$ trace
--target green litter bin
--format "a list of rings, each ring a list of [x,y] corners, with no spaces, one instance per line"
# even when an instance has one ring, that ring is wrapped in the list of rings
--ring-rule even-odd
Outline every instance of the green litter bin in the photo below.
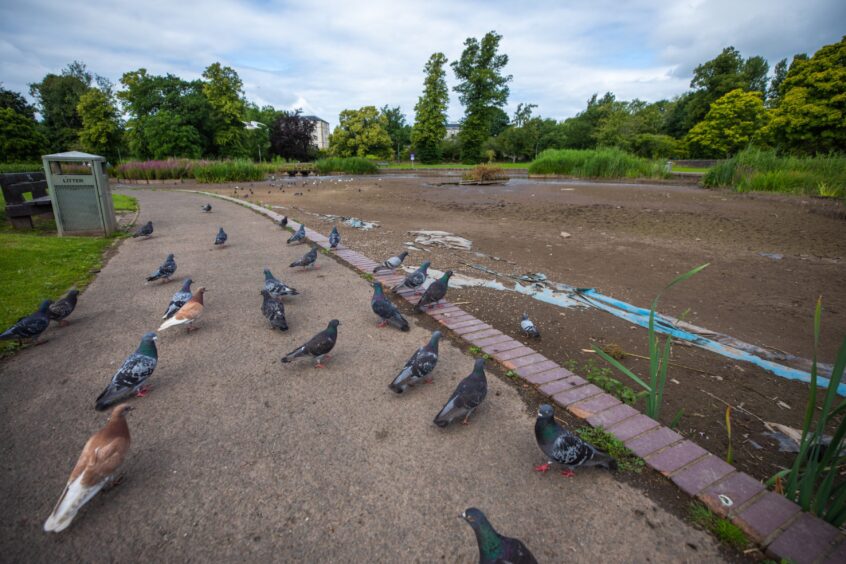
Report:
[[[72,234],[102,234],[109,237],[117,228],[117,224],[106,169],[105,157],[74,151],[68,152],[42,156],[42,160],[59,235]]]

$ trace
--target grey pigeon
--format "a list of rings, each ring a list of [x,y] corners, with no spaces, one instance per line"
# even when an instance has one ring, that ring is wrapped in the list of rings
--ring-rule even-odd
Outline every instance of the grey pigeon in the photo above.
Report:
[[[287,241],[287,245],[295,242],[304,242],[306,236],[305,231],[304,224],[300,224],[299,229],[291,235],[291,236]]]
[[[538,330],[534,324],[529,318],[527,313],[523,313],[523,315],[520,324],[523,331],[526,335],[533,338],[538,339],[540,338],[540,334]]]
[[[201,208],[203,212],[207,213],[211,212],[212,208],[211,204],[207,203],[205,203]]]
[[[156,333],[149,332],[144,334],[136,351],[129,356],[112,378],[110,383],[97,399],[95,406],[96,410],[102,411],[134,394],[140,397],[144,396],[148,388],[144,387],[145,382],[152,374],[157,364]]]
[[[409,386],[413,386],[417,383],[421,381],[433,371],[438,361],[438,342],[442,335],[441,332],[436,330],[432,334],[428,343],[416,351],[406,363],[401,371],[388,387],[397,394],[403,393]],[[431,383],[431,377],[426,381]]]
[[[177,266],[175,262],[173,254],[169,254],[163,264],[153,273],[147,277],[147,282],[156,281],[154,280],[162,279],[169,282],[170,277],[175,273]]]
[[[568,477],[575,475],[571,468],[582,466],[599,466],[613,470],[617,469],[617,461],[609,455],[600,451],[590,444],[561,426],[555,420],[553,407],[547,404],[541,404],[539,409],[535,427],[535,434],[538,445],[548,459],[547,463],[535,467],[536,471],[544,472],[548,471],[552,463],[558,463],[566,468],[561,474]]]
[[[382,320],[378,327],[384,327],[387,323],[405,332],[410,330],[409,323],[402,315],[394,304],[390,302],[384,294],[381,282],[374,282],[374,293],[371,300],[371,305],[373,312],[377,314]]]
[[[337,228],[337,226],[333,226],[333,228],[330,233],[329,238],[330,248],[335,249],[340,243],[341,238]]]
[[[148,222],[136,230],[136,232],[131,236],[134,238],[140,237],[142,236],[148,238],[152,236],[154,230],[152,221],[148,221]]]
[[[441,278],[432,282],[423,294],[413,309],[417,312],[422,312],[424,306],[435,304],[445,296],[448,288],[448,282],[453,273],[451,270],[447,270],[442,276]]]
[[[287,228],[288,220],[287,216],[283,216],[282,218],[278,223],[280,227],[284,229]]]
[[[62,298],[50,305],[48,313],[50,320],[54,321],[58,321],[60,326],[64,326],[69,323],[65,320],[75,309],[79,292],[77,289],[71,289],[66,296]]]
[[[473,412],[485,399],[487,392],[487,382],[484,369],[484,359],[476,359],[473,372],[461,381],[447,402],[435,418],[434,423],[440,427],[445,427],[458,418],[464,417],[462,424],[468,424],[468,419]]]
[[[331,357],[328,353],[333,349],[336,343],[338,334],[337,328],[340,322],[333,319],[329,323],[327,328],[314,336],[306,343],[280,359],[282,363],[289,363],[298,358],[309,355],[316,359],[315,368],[324,368],[322,361],[324,357]]]
[[[392,289],[393,292],[397,293],[404,288],[409,288],[417,291],[427,279],[427,270],[430,265],[430,261],[427,260],[422,263],[421,266],[411,273],[406,276],[403,282],[399,284]]]
[[[461,517],[473,528],[479,548],[479,564],[537,564],[537,561],[524,543],[517,539],[502,536],[495,530],[486,517],[478,508],[467,508]]]
[[[20,318],[15,324],[0,335],[0,340],[16,340],[20,343],[24,340],[37,340],[40,335],[47,329],[50,320],[49,315],[49,308],[52,302],[47,299],[40,304],[38,311],[28,316]]]
[[[271,296],[277,298],[284,296],[297,295],[300,293],[295,289],[288,286],[281,281],[275,278],[269,269],[265,269],[264,272],[265,280],[264,289],[268,291]]]
[[[305,267],[320,268],[315,266],[314,267],[317,256],[318,247],[315,245],[300,259],[291,263],[289,266],[293,268],[298,267],[307,268]]]
[[[221,247],[225,245],[228,238],[228,236],[225,232],[221,226],[215,238],[214,245],[217,246],[221,246]]]
[[[400,255],[391,257],[387,259],[380,265],[374,268],[373,271],[375,273],[381,270],[394,270],[402,265],[402,263],[408,255],[408,251],[403,251]]]
[[[281,300],[272,296],[266,289],[262,289],[261,293],[263,297],[262,310],[263,315],[267,318],[273,328],[283,331],[287,331],[288,327],[285,315],[284,305]]]
[[[162,318],[163,319],[168,319],[174,315],[180,308],[192,298],[192,293],[190,288],[192,283],[192,278],[186,278],[183,283],[183,285],[180,290],[174,293],[168,306]]]

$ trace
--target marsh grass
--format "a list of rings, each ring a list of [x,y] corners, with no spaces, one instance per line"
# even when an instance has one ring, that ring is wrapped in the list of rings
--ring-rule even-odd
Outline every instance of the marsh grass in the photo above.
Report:
[[[354,157],[340,158],[342,157],[329,157],[315,161],[314,165],[317,171],[321,174],[341,173],[346,174],[374,174],[378,172],[378,165],[374,162],[366,158]]]
[[[658,159],[652,160],[632,155],[617,148],[588,149],[577,149],[545,150],[529,165],[529,174],[545,174],[575,176],[589,178],[667,178],[666,161]]]

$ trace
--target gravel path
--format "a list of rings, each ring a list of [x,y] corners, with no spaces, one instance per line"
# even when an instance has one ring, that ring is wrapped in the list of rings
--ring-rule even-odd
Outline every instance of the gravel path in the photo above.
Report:
[[[397,397],[386,387],[406,359],[430,334],[414,320],[410,333],[376,328],[368,283],[336,261],[319,254],[320,271],[297,273],[286,266],[308,247],[285,248],[285,236],[268,220],[240,206],[213,199],[213,213],[201,213],[202,195],[135,189],[142,210],[138,221],[154,220],[155,234],[151,240],[126,240],[83,295],[67,329],[49,328],[47,344],[24,351],[0,365],[0,432],[3,462],[0,483],[0,552],[4,561],[139,561],[476,562],[477,550],[471,528],[457,517],[469,505],[483,509],[499,532],[522,539],[541,562],[707,562],[723,560],[712,538],[654,505],[645,495],[602,471],[583,470],[571,479],[532,472],[532,465],[544,462],[533,437],[533,416],[512,387],[489,374],[489,398],[468,427],[436,428],[431,421],[457,383],[472,369],[473,359],[444,339],[434,384]],[[86,439],[104,423],[106,415],[93,411],[94,399],[145,331],[154,330],[178,282],[145,285],[144,278],[171,252],[176,255],[178,281],[188,276],[207,289],[205,314],[194,333],[172,328],[159,335],[159,362],[148,397],[131,400],[136,410],[128,416],[132,441],[123,484],[89,502],[66,532],[49,536],[41,530]],[[288,333],[273,332],[260,313],[262,269],[266,267],[303,293],[287,303]],[[278,359],[325,326],[332,317],[341,320],[336,354],[325,370],[313,369],[308,361],[282,366]],[[219,225],[227,231],[230,243],[224,250],[211,248]]]

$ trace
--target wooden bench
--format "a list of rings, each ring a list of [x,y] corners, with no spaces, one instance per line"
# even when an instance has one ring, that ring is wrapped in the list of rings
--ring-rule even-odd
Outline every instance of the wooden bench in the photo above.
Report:
[[[14,228],[33,228],[32,215],[53,215],[52,202],[47,189],[47,181],[43,172],[31,172],[29,173],[12,173],[0,174],[0,188],[6,203],[5,212],[8,219]],[[32,198],[28,200],[24,197],[26,193],[31,193]]]

